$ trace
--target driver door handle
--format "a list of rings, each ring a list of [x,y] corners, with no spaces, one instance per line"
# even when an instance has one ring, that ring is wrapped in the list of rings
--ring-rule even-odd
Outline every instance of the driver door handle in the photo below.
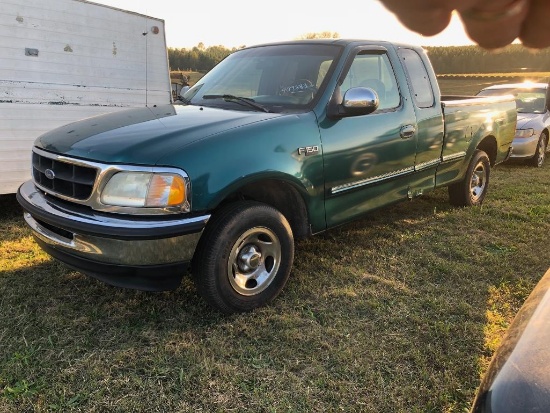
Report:
[[[408,124],[410,125],[405,125],[401,127],[400,134],[401,138],[404,139],[408,139],[413,138],[416,132],[416,128],[414,125]]]

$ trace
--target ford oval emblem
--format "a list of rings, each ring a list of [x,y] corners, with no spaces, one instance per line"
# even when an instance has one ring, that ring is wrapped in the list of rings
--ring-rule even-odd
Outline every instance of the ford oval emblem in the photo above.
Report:
[[[53,180],[55,178],[55,174],[53,170],[49,169],[46,169],[44,173],[45,173],[45,175],[48,179]]]

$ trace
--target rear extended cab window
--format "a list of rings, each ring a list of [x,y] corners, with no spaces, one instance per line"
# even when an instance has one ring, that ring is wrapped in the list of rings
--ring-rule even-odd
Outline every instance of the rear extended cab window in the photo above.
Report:
[[[415,51],[411,49],[407,49],[403,48],[398,51],[399,56],[405,67],[414,101],[417,107],[422,108],[429,108],[433,106],[435,102],[435,98],[429,76],[428,72],[419,54]]]

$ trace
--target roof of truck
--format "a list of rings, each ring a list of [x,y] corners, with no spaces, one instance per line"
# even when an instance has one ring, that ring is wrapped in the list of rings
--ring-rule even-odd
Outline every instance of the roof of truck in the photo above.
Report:
[[[392,42],[383,40],[369,39],[345,38],[321,38],[319,39],[305,39],[289,40],[256,44],[245,47],[246,49],[250,48],[274,45],[303,44],[331,44],[343,46],[354,45],[361,45],[386,46],[405,47],[417,49],[424,49],[420,46],[411,44],[396,42]]]

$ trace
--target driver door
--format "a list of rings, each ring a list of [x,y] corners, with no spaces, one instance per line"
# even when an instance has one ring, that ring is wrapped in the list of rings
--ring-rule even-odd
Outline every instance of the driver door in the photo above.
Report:
[[[365,49],[357,52],[339,81],[342,96],[351,87],[370,87],[377,92],[379,99],[379,108],[371,114],[333,119],[325,119],[321,124],[321,134],[325,166],[325,199],[327,227],[331,227],[353,219],[373,209],[408,197],[409,183],[413,178],[416,152],[416,118],[412,105],[403,98],[406,88],[400,88],[387,51],[378,49],[373,50]]]

